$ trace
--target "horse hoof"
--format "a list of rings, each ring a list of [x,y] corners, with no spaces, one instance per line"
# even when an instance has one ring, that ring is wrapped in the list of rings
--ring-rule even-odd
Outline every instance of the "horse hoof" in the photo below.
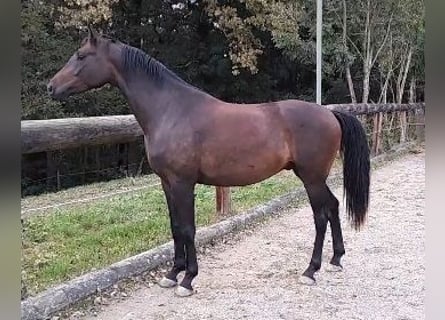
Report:
[[[165,288],[171,288],[176,286],[177,284],[177,282],[173,280],[169,279],[165,277],[163,277],[158,283],[160,287]]]
[[[176,295],[180,297],[187,297],[192,295],[193,294],[193,290],[185,288],[186,287],[178,286],[175,292]]]
[[[311,286],[315,285],[316,281],[313,279],[303,275],[301,275],[299,281],[301,284]]]
[[[339,272],[343,271],[343,267],[339,265],[328,264],[326,267],[326,271],[329,272]]]

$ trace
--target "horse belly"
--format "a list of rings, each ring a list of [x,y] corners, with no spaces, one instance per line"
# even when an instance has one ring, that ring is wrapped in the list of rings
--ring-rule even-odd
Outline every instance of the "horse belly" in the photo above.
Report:
[[[274,175],[279,172],[287,166],[289,161],[289,155],[283,143],[271,146],[265,143],[257,148],[236,148],[235,146],[229,150],[220,149],[218,152],[212,153],[209,152],[207,157],[202,158],[199,179],[198,183],[221,186],[243,186],[256,183],[266,179]]]

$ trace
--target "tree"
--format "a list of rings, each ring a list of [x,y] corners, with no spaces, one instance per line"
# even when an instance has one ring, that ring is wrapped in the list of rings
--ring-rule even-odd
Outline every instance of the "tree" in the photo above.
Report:
[[[424,5],[423,1],[413,0],[403,0],[395,3],[395,10],[398,14],[394,16],[393,26],[390,33],[390,39],[385,48],[385,54],[381,57],[379,65],[382,70],[386,70],[385,83],[383,87],[381,96],[383,101],[386,101],[388,87],[390,82],[394,82],[395,92],[394,102],[398,103],[402,103],[404,99],[408,77],[411,73],[410,87],[412,96],[414,90],[417,77],[424,78],[423,55],[424,48],[423,44],[424,40]],[[406,112],[400,113],[401,133],[401,142],[406,141],[406,131],[407,125]],[[414,66],[414,71],[410,71]]]
[[[258,0],[230,1],[222,3],[217,0],[205,0],[205,10],[209,16],[213,21],[215,27],[223,32],[229,42],[229,54],[230,58],[233,63],[233,74],[239,74],[239,68],[246,68],[252,73],[258,73],[257,59],[263,52],[260,37],[257,35],[259,31],[270,33],[272,40],[277,48],[281,49],[289,56],[295,58],[297,54],[301,42],[298,35],[298,23],[301,13],[298,2],[287,0]]]
[[[65,29],[69,27],[74,27],[79,29],[83,29],[89,24],[93,24],[95,25],[110,21],[112,16],[113,5],[117,4],[120,0],[62,0],[62,5],[58,7],[58,18],[55,22],[55,26],[61,29]]]

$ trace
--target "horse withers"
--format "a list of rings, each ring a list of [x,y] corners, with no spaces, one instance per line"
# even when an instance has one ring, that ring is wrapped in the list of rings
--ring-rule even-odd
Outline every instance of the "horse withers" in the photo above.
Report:
[[[331,269],[342,270],[341,259],[345,252],[339,216],[339,202],[325,183],[338,152],[342,154],[346,209],[352,225],[358,230],[363,224],[367,215],[370,178],[370,155],[365,131],[356,116],[337,111],[331,111],[317,104],[296,100],[288,100],[256,104],[235,104],[222,101],[184,81],[158,61],[140,50],[112,39],[101,36],[89,27],[89,34],[65,65],[50,81],[47,87],[49,94],[55,99],[60,99],[108,84],[118,87],[128,100],[130,107],[143,131],[148,160],[153,171],[160,177],[168,208],[174,245],[174,265],[159,283],[163,287],[177,287],[176,292],[180,297],[193,294],[192,281],[198,273],[198,267],[194,240],[196,231],[195,221],[194,190],[196,183],[222,187],[251,185],[268,178],[283,170],[292,170],[302,181],[307,192],[313,212],[316,234],[313,252],[309,265],[300,278],[304,283],[311,284],[315,282],[314,273],[320,270],[323,244],[328,221],[332,232],[333,256],[330,262]],[[185,270],[182,282],[178,285],[177,275]]]

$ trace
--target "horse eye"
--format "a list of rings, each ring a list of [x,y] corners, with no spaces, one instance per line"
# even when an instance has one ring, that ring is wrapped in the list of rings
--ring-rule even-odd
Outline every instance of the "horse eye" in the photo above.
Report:
[[[77,54],[77,59],[79,60],[83,60],[86,56],[87,55]]]

